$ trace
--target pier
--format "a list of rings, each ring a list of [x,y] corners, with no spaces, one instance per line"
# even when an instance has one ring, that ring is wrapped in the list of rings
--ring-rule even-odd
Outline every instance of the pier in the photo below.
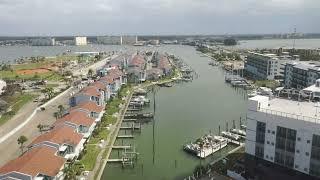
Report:
[[[132,135],[118,135],[117,138],[134,138],[134,136]]]

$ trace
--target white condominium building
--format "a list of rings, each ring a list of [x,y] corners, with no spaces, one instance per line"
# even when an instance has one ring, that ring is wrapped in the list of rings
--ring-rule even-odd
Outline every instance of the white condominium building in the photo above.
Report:
[[[285,67],[285,71],[284,75],[285,75],[284,81],[287,88],[291,88],[302,89],[311,85],[315,84],[316,80],[320,78],[320,64],[319,62],[309,61],[306,61],[302,62],[291,62],[287,63]]]
[[[283,77],[283,70],[285,65],[287,61],[291,61],[288,59],[279,59],[278,55],[272,54],[262,54],[253,52],[249,52],[247,59],[245,63],[245,70],[248,75],[256,79],[267,80],[282,79]]]
[[[287,99],[282,99],[278,98],[270,99],[264,96],[256,96],[249,99],[247,115],[247,132],[245,149],[246,153],[261,159],[307,174],[317,177],[320,177],[320,107],[319,103],[294,101]]]
[[[87,45],[87,37],[75,37],[75,44],[76,46]]]

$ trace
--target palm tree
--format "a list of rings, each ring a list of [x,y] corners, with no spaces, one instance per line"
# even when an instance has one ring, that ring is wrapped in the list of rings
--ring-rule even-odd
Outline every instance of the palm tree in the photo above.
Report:
[[[90,69],[88,71],[88,77],[92,77],[93,75],[93,71],[94,70]]]
[[[76,179],[76,171],[73,165],[71,164],[67,165],[66,165],[63,170],[64,176],[65,174],[65,179],[69,179],[71,180]]]
[[[53,115],[57,120],[59,117],[59,112],[54,112]]]
[[[37,127],[38,128],[40,133],[42,134],[44,127],[44,125],[40,124],[38,124]]]
[[[21,153],[22,155],[23,153],[23,148],[24,148],[23,144],[27,141],[28,141],[27,137],[23,135],[21,135],[17,140],[18,144],[20,145]]]
[[[52,87],[46,87],[46,88],[41,90],[41,91],[45,96],[45,98],[50,99],[51,99],[51,98],[53,95],[54,91]]]
[[[63,105],[59,105],[58,107],[59,111],[60,112],[58,112],[60,117],[62,117],[63,113],[64,113],[65,109]]]

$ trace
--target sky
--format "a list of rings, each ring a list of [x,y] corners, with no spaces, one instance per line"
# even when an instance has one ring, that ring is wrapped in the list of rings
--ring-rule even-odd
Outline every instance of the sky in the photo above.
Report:
[[[34,36],[77,35],[179,35],[202,34],[218,34],[222,35],[231,34],[258,34],[281,33],[291,33],[296,26],[297,32],[308,33],[320,33],[320,0],[0,0],[0,36],[12,35],[17,36],[23,36],[27,35]]]

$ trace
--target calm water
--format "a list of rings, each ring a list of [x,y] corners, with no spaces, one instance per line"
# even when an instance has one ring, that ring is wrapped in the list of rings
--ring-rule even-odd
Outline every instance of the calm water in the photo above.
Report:
[[[69,50],[73,52],[78,51],[114,51],[121,50],[136,49],[140,47],[125,46],[95,45],[89,45],[87,46],[41,46],[38,47],[34,46],[7,46],[9,47],[1,46],[0,49],[0,62],[13,62],[13,60],[20,57],[41,56],[55,56]],[[234,48],[248,49],[263,48],[273,48],[286,47],[291,48],[294,40],[288,39],[273,39],[271,40],[256,40],[240,41],[240,45],[235,46]],[[320,39],[297,39],[295,48],[320,48]]]
[[[267,39],[263,40],[256,40],[240,41],[240,44],[234,47],[237,48],[243,49],[270,48],[281,48],[279,47],[288,48],[292,48],[294,40],[292,39]],[[300,49],[306,48],[315,49],[320,48],[320,39],[296,39],[295,42],[295,48]]]
[[[204,57],[200,57],[192,47],[184,46],[169,46],[161,48],[161,51],[166,51],[181,57],[199,74],[199,78],[190,83],[179,84],[171,88],[161,88],[156,94],[155,155],[153,164],[153,138],[152,123],[144,125],[141,134],[136,133],[136,139],[123,141],[118,139],[116,144],[134,144],[140,154],[135,168],[130,168],[122,169],[120,165],[112,164],[108,164],[101,179],[137,180],[146,179],[173,179],[190,174],[199,163],[199,159],[185,153],[182,149],[183,144],[192,141],[210,131],[217,133],[219,124],[221,129],[225,129],[225,125],[228,120],[230,129],[233,120],[237,120],[236,124],[239,128],[239,116],[245,117],[246,105],[242,91],[237,91],[224,83],[224,79],[223,72],[216,67],[208,66],[208,58]],[[215,156],[208,158],[208,161],[218,157],[233,147],[230,147],[224,151],[215,153]],[[119,157],[117,151],[113,151],[111,157],[115,158]]]

